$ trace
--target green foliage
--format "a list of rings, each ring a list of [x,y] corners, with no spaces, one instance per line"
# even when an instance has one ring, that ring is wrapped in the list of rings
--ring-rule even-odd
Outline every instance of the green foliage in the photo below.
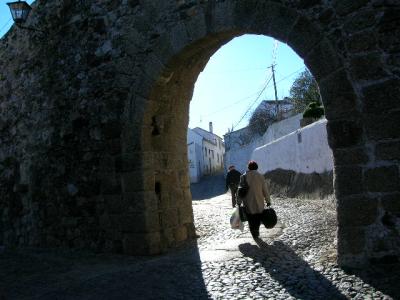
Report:
[[[310,72],[307,69],[299,75],[295,80],[290,90],[290,97],[293,103],[295,112],[299,113],[304,111],[309,103],[314,102],[321,103],[321,98],[318,87],[317,83]]]
[[[321,118],[324,114],[324,109],[321,105],[320,102],[313,102],[309,103],[306,109],[303,114],[303,118],[312,118],[317,119]]]

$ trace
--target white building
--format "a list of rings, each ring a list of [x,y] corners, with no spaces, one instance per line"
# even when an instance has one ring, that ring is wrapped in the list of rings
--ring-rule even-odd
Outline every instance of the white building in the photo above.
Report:
[[[209,128],[209,132],[201,128],[197,127],[193,129],[188,128],[187,138],[189,166],[190,178],[191,182],[198,182],[202,176],[212,174],[221,171],[224,167],[224,163],[223,159],[225,151],[225,147],[221,137],[213,133],[212,124],[210,121]]]

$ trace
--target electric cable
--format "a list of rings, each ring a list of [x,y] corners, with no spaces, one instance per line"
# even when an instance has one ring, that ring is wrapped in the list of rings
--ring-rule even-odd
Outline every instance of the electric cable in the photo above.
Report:
[[[0,34],[2,32],[5,27],[9,24],[12,19],[10,18],[0,29]]]

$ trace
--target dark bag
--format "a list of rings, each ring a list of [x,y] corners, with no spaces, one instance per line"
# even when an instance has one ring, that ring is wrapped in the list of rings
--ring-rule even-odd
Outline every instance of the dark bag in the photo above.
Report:
[[[277,223],[277,217],[276,213],[274,209],[270,207],[267,207],[269,208],[264,209],[262,213],[261,220],[265,227],[269,229],[274,227]]]
[[[243,182],[239,186],[237,191],[237,195],[239,198],[243,198],[247,195],[249,188],[249,187],[246,180],[246,176],[244,174],[243,177]]]
[[[243,222],[247,221],[247,216],[246,211],[244,206],[239,206],[239,212],[240,220]]]

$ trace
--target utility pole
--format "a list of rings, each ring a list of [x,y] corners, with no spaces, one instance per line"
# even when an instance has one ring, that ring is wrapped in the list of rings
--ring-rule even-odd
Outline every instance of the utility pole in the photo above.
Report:
[[[274,87],[275,96],[276,110],[276,114],[278,120],[279,118],[279,106],[277,92],[275,76],[274,64],[271,65],[272,70],[272,74]]]
[[[279,119],[279,106],[277,92],[275,74],[275,70],[274,68],[276,64],[276,58],[277,54],[278,42],[277,40],[274,40],[274,43],[272,57],[272,63],[271,65],[272,73],[274,88],[275,95],[276,109],[276,115],[278,121]]]

